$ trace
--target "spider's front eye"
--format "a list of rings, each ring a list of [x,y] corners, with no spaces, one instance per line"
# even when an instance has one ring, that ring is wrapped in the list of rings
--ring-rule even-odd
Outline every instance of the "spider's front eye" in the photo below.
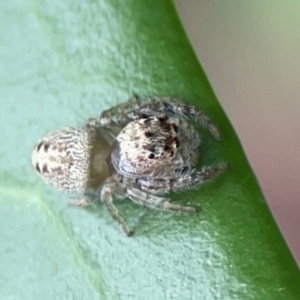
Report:
[[[169,155],[171,158],[174,154],[174,152],[172,150]]]
[[[155,155],[152,153],[148,155],[148,158],[151,159],[155,158]]]

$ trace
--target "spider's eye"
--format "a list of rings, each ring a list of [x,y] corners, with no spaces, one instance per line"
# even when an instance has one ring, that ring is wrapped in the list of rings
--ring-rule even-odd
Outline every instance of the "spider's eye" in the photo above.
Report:
[[[152,159],[156,156],[152,153],[148,155],[149,160],[150,159]]]
[[[153,137],[154,136],[153,132],[145,132],[145,136],[148,137]]]
[[[175,123],[171,124],[173,125],[173,130],[174,128],[175,133],[178,133],[178,127]]]
[[[174,140],[175,144],[175,147],[178,148],[179,148],[180,144],[180,142],[178,138],[176,136]]]
[[[171,158],[174,154],[174,152],[172,150],[169,155]]]
[[[168,116],[164,115],[165,116],[158,117],[159,121],[164,122],[168,120],[169,119]]]

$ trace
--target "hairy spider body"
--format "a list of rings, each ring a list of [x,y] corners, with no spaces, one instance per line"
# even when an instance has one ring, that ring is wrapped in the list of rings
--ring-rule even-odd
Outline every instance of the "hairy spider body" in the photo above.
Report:
[[[124,127],[116,138],[117,145],[112,154],[112,162],[116,170],[121,174],[128,177],[137,178],[172,178],[177,175],[173,173],[184,168],[189,168],[195,164],[200,144],[200,140],[198,132],[184,120],[180,120],[177,118],[170,118],[165,115],[157,116],[145,116],[139,119],[134,120]]]
[[[44,137],[35,147],[32,154],[32,164],[45,181],[54,187],[69,192],[82,193],[86,191],[96,189],[110,176],[111,172],[108,164],[106,160],[110,153],[112,143],[102,128],[85,126],[80,128],[73,128],[71,127],[51,132]]]
[[[92,200],[89,196],[90,191],[100,193],[101,199],[114,219],[118,221],[129,236],[132,232],[126,222],[120,215],[113,202],[113,196],[128,197],[136,203],[159,209],[191,212],[197,212],[194,207],[171,203],[164,195],[171,191],[180,191],[190,187],[196,186],[217,175],[227,168],[227,163],[223,163],[209,167],[203,167],[201,171],[194,169],[200,145],[200,138],[198,132],[189,124],[188,119],[193,118],[209,130],[216,139],[220,138],[220,131],[203,112],[195,108],[170,97],[156,97],[143,100],[133,96],[128,102],[116,106],[102,113],[99,120],[89,119],[85,125],[79,128],[67,128],[53,132],[45,136],[35,147],[32,154],[32,164],[45,181],[55,187],[68,192],[78,192],[84,194],[84,198],[74,204],[85,206]]]

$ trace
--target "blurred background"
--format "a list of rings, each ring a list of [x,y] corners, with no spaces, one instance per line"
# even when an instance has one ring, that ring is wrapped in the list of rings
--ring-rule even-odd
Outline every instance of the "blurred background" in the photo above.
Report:
[[[299,265],[300,265],[300,236],[299,232],[300,222],[300,158],[299,154],[300,142],[299,134],[300,130],[300,87],[299,83],[300,75],[300,1],[276,1],[204,0],[175,0],[175,4],[187,33],[198,57],[220,102],[227,114],[237,133],[276,220]]]

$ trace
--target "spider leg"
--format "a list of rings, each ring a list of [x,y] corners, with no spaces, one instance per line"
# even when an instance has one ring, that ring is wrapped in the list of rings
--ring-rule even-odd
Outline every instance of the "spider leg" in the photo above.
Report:
[[[217,139],[221,139],[221,134],[218,128],[206,114],[202,111],[193,106],[183,103],[178,99],[170,97],[155,97],[146,99],[144,104],[143,104],[138,108],[137,113],[141,115],[142,114],[153,113],[153,111],[159,111],[167,113],[171,113],[181,117],[189,118],[193,118],[205,128],[207,128],[213,136]]]
[[[88,129],[96,129],[101,130],[102,128],[102,133],[105,137],[106,136],[104,130],[103,132],[103,127],[106,129],[110,136],[111,137],[113,137],[113,141],[115,137],[119,134],[122,129],[122,128],[118,123],[113,120],[110,120],[110,123],[106,126],[104,127],[101,123],[100,121],[95,118],[90,118],[85,122],[84,127]]]
[[[105,127],[110,126],[113,117],[117,116],[119,124],[123,127],[128,124],[131,120],[128,116],[129,112],[133,114],[134,118],[140,118],[141,115],[146,114],[153,115],[154,111],[158,112],[171,113],[181,117],[189,118],[193,118],[205,128],[207,128],[213,136],[217,139],[221,139],[221,134],[218,128],[212,121],[203,111],[198,109],[195,107],[182,102],[178,99],[171,97],[155,97],[143,99],[140,98],[135,95],[133,95],[127,102],[119,104],[109,109],[102,112],[100,116],[100,124]]]
[[[179,204],[171,203],[167,198],[156,196],[146,192],[142,191],[139,189],[135,187],[131,186],[131,187],[127,188],[127,195],[130,199],[139,204],[154,208],[165,210],[179,211],[191,213],[195,213],[197,212],[196,208],[195,208],[191,206],[184,206]]]
[[[100,115],[100,119],[99,121],[101,125],[106,127],[110,126],[113,117],[117,117],[118,121],[121,126],[124,126],[128,124],[131,120],[127,115],[128,113],[138,109],[141,104],[141,101],[137,96],[133,95],[127,102],[121,103],[114,106],[109,109],[103,111]]]
[[[93,202],[94,198],[89,197],[85,196],[84,197],[73,200],[70,200],[68,204],[69,206],[86,207],[88,206]]]
[[[117,121],[120,126],[123,127],[124,127],[134,119],[132,118],[130,118],[126,113],[122,111],[123,112],[118,113],[117,117]]]
[[[101,191],[101,199],[104,204],[113,218],[122,226],[123,230],[127,235],[128,236],[132,235],[133,232],[130,229],[126,221],[119,213],[113,202],[113,195],[117,193],[118,194],[122,194],[124,193],[119,191],[124,189],[124,186],[119,182],[115,182],[111,180],[111,177],[104,185]]]
[[[216,176],[221,173],[228,168],[228,163],[224,163],[213,166],[205,167],[200,171],[194,170],[183,171],[179,172],[175,178],[167,179],[155,179],[149,178],[143,179],[139,179],[139,184],[141,185],[141,189],[149,193],[158,194],[167,193],[171,191],[179,191],[187,188],[191,188],[201,184],[207,180]]]

